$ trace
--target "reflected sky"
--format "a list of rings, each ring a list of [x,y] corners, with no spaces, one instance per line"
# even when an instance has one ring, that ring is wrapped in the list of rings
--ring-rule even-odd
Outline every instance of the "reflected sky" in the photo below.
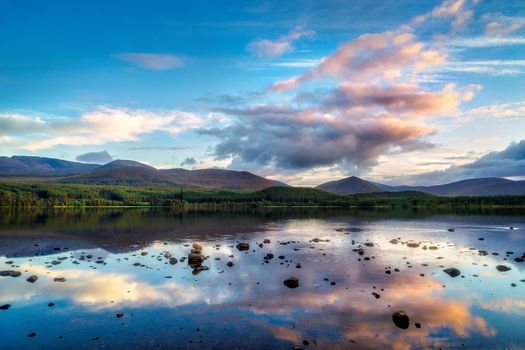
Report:
[[[525,292],[525,263],[519,259],[525,252],[525,218],[521,216],[472,216],[442,215],[407,217],[372,215],[358,216],[340,212],[305,214],[186,214],[178,216],[168,212],[135,211],[97,212],[49,215],[37,220],[19,217],[2,221],[0,232],[0,270],[22,271],[21,277],[0,277],[0,305],[9,304],[9,309],[0,311],[0,334],[6,349],[41,348],[175,348],[294,348],[384,348],[401,349],[470,347],[489,348],[519,348],[524,342]],[[202,242],[206,269],[194,269],[181,259],[189,254],[194,241]],[[408,330],[397,328],[392,321],[392,313],[404,310],[411,320]],[[299,288],[288,289],[282,282],[290,275],[299,278]],[[459,268],[461,275],[453,278],[442,271],[451,267]],[[249,242],[249,251],[238,251],[237,242]],[[39,277],[33,284],[25,281],[31,274]],[[495,268],[500,264],[511,269],[502,273]],[[170,255],[179,261],[173,265],[169,261]],[[268,253],[275,255],[272,259],[265,259]]]

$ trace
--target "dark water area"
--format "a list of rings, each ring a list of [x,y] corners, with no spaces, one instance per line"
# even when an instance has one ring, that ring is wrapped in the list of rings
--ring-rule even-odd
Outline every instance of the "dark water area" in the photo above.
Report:
[[[350,349],[493,348],[519,349],[525,346],[525,212],[507,210],[452,213],[419,211],[360,211],[306,208],[176,213],[168,209],[135,209],[31,210],[0,210],[0,284],[0,333],[2,349],[114,349],[118,348],[187,349]],[[194,242],[200,242],[197,255],[205,260],[190,266],[188,258]]]

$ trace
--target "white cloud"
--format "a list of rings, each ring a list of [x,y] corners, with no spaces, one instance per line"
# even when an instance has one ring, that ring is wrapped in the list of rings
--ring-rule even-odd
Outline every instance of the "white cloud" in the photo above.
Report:
[[[186,63],[186,59],[177,55],[169,54],[141,53],[121,53],[114,56],[119,59],[146,69],[155,70],[168,70],[176,68],[181,67]]]
[[[158,131],[164,131],[174,134],[205,126],[207,122],[215,121],[222,117],[215,114],[204,116],[192,113],[176,110],[163,111],[159,112],[121,108],[101,107],[83,114],[78,118],[52,118],[46,119],[39,116],[30,116],[7,114],[0,114],[0,123],[1,129],[0,136],[7,140],[15,134],[25,141],[20,148],[32,151],[51,148],[57,145],[99,145],[111,142],[138,141],[142,135]]]
[[[521,17],[515,17],[505,16],[498,13],[490,13],[482,16],[483,20],[488,21],[485,27],[485,31],[488,36],[493,36],[498,37],[512,33],[516,31],[525,26],[525,18]]]
[[[493,47],[508,46],[525,45],[525,37],[500,37],[481,36],[477,37],[466,37],[454,39],[447,42],[446,45],[454,47],[476,48]]]
[[[525,101],[520,101],[516,102],[507,103],[499,104],[494,104],[475,108],[467,112],[466,115],[470,117],[479,118],[491,118],[502,119],[521,118],[525,118]]]
[[[247,49],[253,56],[260,58],[269,58],[281,56],[287,53],[293,52],[295,50],[294,45],[295,42],[302,38],[307,38],[313,36],[314,32],[310,30],[295,29],[289,33],[275,40],[261,39],[256,39],[248,44]]]

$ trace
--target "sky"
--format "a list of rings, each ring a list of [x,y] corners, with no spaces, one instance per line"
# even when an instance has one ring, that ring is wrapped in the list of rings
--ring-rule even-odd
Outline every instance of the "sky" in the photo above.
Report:
[[[160,168],[223,168],[248,171],[294,185],[311,186],[352,175],[390,184],[436,184],[473,177],[499,176],[514,179],[525,178],[525,1],[465,0],[426,1],[406,0],[366,1],[155,1],[57,1],[0,0],[0,156],[33,155],[104,164],[113,159],[132,159]]]

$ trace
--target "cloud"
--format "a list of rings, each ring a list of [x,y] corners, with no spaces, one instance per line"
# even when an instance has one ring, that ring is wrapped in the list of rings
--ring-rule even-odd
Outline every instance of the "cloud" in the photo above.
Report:
[[[243,109],[224,111],[239,118],[240,122],[226,128],[201,130],[203,133],[218,137],[222,140],[214,149],[215,156],[220,159],[232,158],[232,167],[272,165],[280,169],[304,169],[319,166],[339,164],[350,172],[361,172],[376,164],[377,157],[394,145],[409,144],[418,138],[433,133],[432,128],[416,122],[408,121],[386,114],[369,118],[348,113],[342,116],[318,112],[314,109],[308,110],[268,105],[263,105]]]
[[[25,140],[21,148],[33,151],[51,148],[58,145],[98,145],[113,142],[138,141],[142,135],[158,131],[163,131],[175,134],[204,126],[207,120],[212,121],[216,119],[215,115],[202,116],[192,113],[175,110],[156,112],[146,110],[104,107],[100,107],[84,113],[77,118],[46,118],[38,116],[25,116],[9,114],[0,114],[0,136],[9,136],[18,135]]]
[[[482,19],[486,21],[485,31],[486,35],[496,37],[500,37],[514,32],[525,26],[525,18],[521,17],[513,17],[505,16],[501,14],[497,13],[490,13],[482,16]]]
[[[516,75],[525,73],[525,60],[475,60],[473,61],[459,61],[447,62],[447,64],[436,69],[436,72],[456,73],[460,72],[478,74],[488,74],[497,76],[508,75]]]
[[[272,86],[271,91],[283,91],[299,87],[303,83],[313,80],[332,78],[337,80],[374,82],[381,81],[387,82],[402,78],[404,73],[409,72],[417,73],[433,66],[443,64],[447,57],[446,53],[427,46],[422,42],[417,41],[415,35],[408,29],[403,27],[401,29],[374,34],[365,34],[339,47],[334,54],[322,59],[319,65],[302,75],[279,81]]]
[[[291,53],[295,50],[294,43],[303,38],[307,38],[312,37],[315,33],[310,30],[296,29],[275,40],[261,39],[257,39],[251,42],[246,46],[251,55],[260,58],[271,58],[281,56],[287,53]]]
[[[450,40],[445,43],[448,46],[456,47],[473,48],[478,48],[497,47],[506,46],[525,45],[525,37],[499,37],[481,36],[476,37],[467,37],[457,38]]]
[[[418,39],[411,25],[402,25],[395,29],[377,33],[368,33],[344,43],[332,54],[325,57],[302,74],[277,81],[267,90],[262,104],[256,102],[235,108],[219,108],[219,112],[234,117],[235,122],[227,127],[208,128],[200,132],[218,137],[219,143],[212,148],[213,155],[220,160],[230,159],[230,168],[252,168],[272,169],[280,174],[301,170],[327,168],[353,174],[359,174],[367,171],[378,164],[379,157],[394,152],[408,152],[427,148],[429,143],[425,138],[436,132],[434,118],[453,117],[458,113],[461,103],[472,99],[479,86],[460,86],[444,83],[423,84],[423,76],[446,64],[448,57],[447,49],[439,42],[424,42]],[[433,18],[455,20],[463,7],[465,1],[447,1],[427,15]],[[311,81],[324,88],[311,89]]]
[[[89,163],[104,164],[105,164],[113,160],[113,159],[109,153],[105,150],[104,151],[96,152],[91,152],[79,155],[76,158],[77,161]]]
[[[358,108],[368,108],[372,109],[376,108],[391,113],[420,115],[418,116],[449,115],[457,111],[458,105],[461,99],[467,97],[468,91],[462,95],[454,89],[454,85],[447,85],[440,91],[428,91],[416,85],[401,84],[397,84],[386,87],[382,87],[370,85],[360,85],[348,83],[344,83],[335,89],[321,94],[315,92],[311,94],[300,96],[303,100],[306,95],[309,100],[315,99],[315,95],[319,96],[323,96],[322,101],[323,105],[330,108],[339,108],[347,110]]]
[[[438,6],[437,6],[431,11],[425,14],[417,16],[410,21],[411,25],[419,25],[431,19],[452,19],[451,25],[454,30],[461,30],[473,16],[473,12],[467,6],[468,2],[465,0],[445,0]]]
[[[394,178],[394,182],[402,183],[407,181],[416,184],[429,184],[444,183],[471,178],[494,177],[517,177],[525,175],[525,139],[518,142],[512,142],[503,151],[494,151],[486,154],[472,162],[458,166],[453,166],[441,171],[435,171],[412,176]]]
[[[186,157],[183,162],[181,162],[180,166],[194,167],[197,163],[197,161],[192,157]]]
[[[487,118],[504,119],[525,118],[525,101],[519,101],[515,102],[483,106],[472,109],[465,114],[470,117],[475,118]]]
[[[181,67],[186,63],[187,59],[176,55],[170,54],[141,53],[140,53],[122,53],[115,55],[116,58],[146,69],[155,70],[168,70]]]

